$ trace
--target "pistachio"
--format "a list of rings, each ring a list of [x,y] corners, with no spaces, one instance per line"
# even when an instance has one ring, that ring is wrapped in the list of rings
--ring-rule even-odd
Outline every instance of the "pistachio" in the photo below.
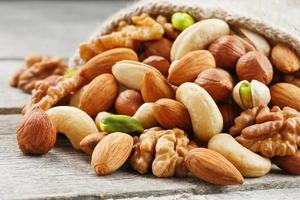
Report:
[[[244,80],[245,81],[241,81],[234,87],[233,92],[233,97],[236,103],[243,109],[249,109],[259,105],[263,104],[267,105],[270,101],[271,100],[269,88],[264,84],[256,80],[252,80],[251,82]]]
[[[194,18],[190,15],[186,13],[181,12],[177,12],[173,14],[171,20],[173,27],[174,27],[178,30],[182,31],[184,30],[195,23],[195,22]]]

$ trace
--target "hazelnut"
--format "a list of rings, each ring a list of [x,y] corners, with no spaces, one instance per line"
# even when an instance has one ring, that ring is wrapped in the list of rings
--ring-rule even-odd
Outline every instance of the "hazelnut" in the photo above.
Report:
[[[31,111],[26,112],[21,121],[18,127],[17,132],[17,139],[20,150],[24,153],[27,154],[41,155],[47,153],[55,145],[56,139],[56,129],[54,125],[48,116],[43,110],[38,107],[34,107]]]
[[[246,53],[246,50],[243,44],[236,37],[227,35],[226,36],[222,36],[217,39],[210,45],[208,50],[212,53],[216,61],[217,68],[218,67],[220,67],[226,69],[234,69],[237,62],[240,57]]]
[[[115,102],[115,109],[118,114],[133,116],[138,109],[143,103],[143,101],[142,97],[140,93],[134,90],[126,90],[122,92],[121,92],[117,98]]]
[[[234,125],[234,122],[235,118],[239,116],[240,112],[240,110],[238,106],[234,103],[225,103],[227,104],[222,104],[218,105],[218,107],[222,115],[223,119],[223,132],[228,132],[230,127]]]
[[[105,132],[96,132],[98,133],[93,133],[88,135],[82,139],[79,145],[81,150],[88,155],[92,155],[94,149],[101,140],[105,137],[107,133]]]
[[[246,80],[250,81],[253,80],[257,80],[267,85],[268,84],[272,81],[273,75],[273,70],[272,65],[267,57],[261,53],[257,51],[250,51],[241,57],[238,61],[236,67],[236,71],[237,75],[240,80]]]
[[[215,102],[219,102],[224,100],[230,96],[233,88],[233,81],[230,74],[226,71],[222,69],[218,68],[212,68],[204,71],[200,73],[195,81],[195,83],[196,83],[205,89],[211,96],[214,100]]]
[[[264,84],[258,81],[254,80],[252,80],[250,84],[248,81],[244,80],[245,81],[241,81],[234,87],[233,92],[233,98],[238,105],[244,110],[253,108],[254,107],[261,105],[266,105],[270,102],[271,98],[270,91],[268,87]]]
[[[163,57],[159,56],[157,56],[153,55],[155,56],[150,56],[143,61],[143,63],[144,63],[156,68],[157,69],[166,77],[168,76],[168,72],[170,65],[169,61]]]
[[[272,49],[271,54],[271,58],[272,62],[276,68],[280,71],[284,73],[291,73],[299,70],[300,68],[300,60],[296,53],[289,47],[286,45],[282,44],[278,44]]]
[[[172,45],[172,41],[169,40],[165,38],[163,38],[161,39],[145,43],[145,51],[143,54],[144,57],[146,58],[150,56],[155,55],[163,57],[167,59],[168,60],[170,60],[170,53]]]

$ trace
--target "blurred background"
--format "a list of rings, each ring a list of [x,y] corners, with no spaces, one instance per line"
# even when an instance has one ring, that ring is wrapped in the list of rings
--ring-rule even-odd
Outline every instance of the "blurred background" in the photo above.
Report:
[[[58,55],[64,58],[71,56],[79,43],[87,39],[90,33],[94,31],[99,24],[120,9],[133,2],[132,0],[110,0],[92,1],[50,0],[20,1],[0,1],[0,58],[10,60],[21,59],[25,56],[34,53],[49,55]]]

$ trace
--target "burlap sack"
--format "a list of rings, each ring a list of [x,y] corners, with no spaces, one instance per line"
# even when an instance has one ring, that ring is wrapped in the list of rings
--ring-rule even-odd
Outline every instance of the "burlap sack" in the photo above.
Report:
[[[168,16],[177,11],[187,12],[193,16],[196,20],[211,18],[217,18],[225,20],[230,25],[236,25],[250,29],[262,35],[272,43],[277,42],[282,42],[288,44],[300,55],[300,1],[298,0],[281,1],[277,0],[252,0],[250,1],[238,0],[160,0],[145,0],[134,3],[135,4],[121,10],[107,20],[90,36],[89,40],[91,40],[97,36],[107,34],[113,31],[121,20],[129,20],[131,16],[140,14],[144,12],[154,15],[163,14]],[[77,66],[85,63],[79,58],[78,49],[70,59],[70,66]]]

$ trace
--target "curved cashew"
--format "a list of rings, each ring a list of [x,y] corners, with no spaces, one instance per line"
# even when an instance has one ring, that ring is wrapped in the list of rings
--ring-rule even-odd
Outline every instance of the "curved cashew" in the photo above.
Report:
[[[79,149],[79,144],[84,137],[92,133],[98,132],[98,130],[92,118],[87,114],[83,111],[77,108],[69,106],[58,106],[50,109],[46,111],[51,120],[54,124],[56,126],[57,132],[63,133],[69,140],[72,144],[75,149]]]
[[[174,42],[172,46],[171,53],[171,59],[172,61],[180,59],[182,57],[186,54],[190,52],[195,50],[199,50],[203,49],[212,42],[219,37],[225,35],[229,35],[230,31],[228,24],[224,21],[219,19],[207,19],[196,23],[183,31],[177,38]]]

